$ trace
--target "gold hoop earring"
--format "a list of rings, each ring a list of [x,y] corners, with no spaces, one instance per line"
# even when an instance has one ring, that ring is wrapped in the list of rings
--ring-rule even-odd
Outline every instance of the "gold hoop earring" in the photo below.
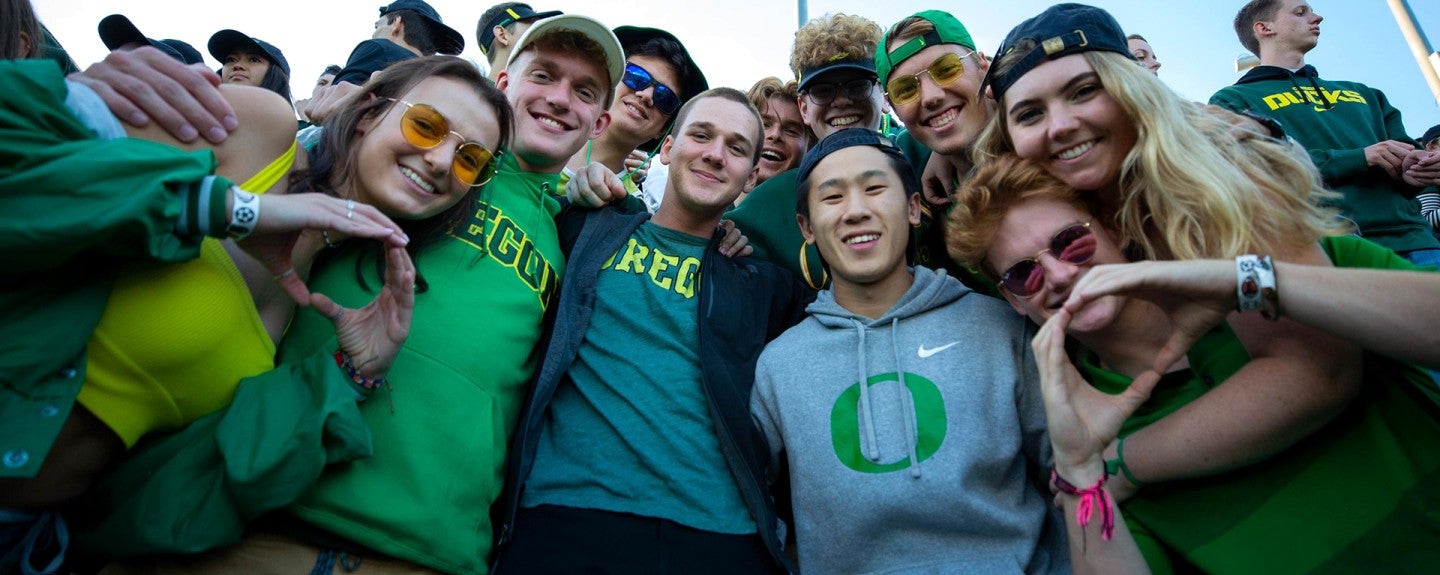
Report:
[[[799,261],[803,277],[807,284],[813,289],[820,291],[829,281],[828,271],[825,270],[822,263],[822,279],[819,285],[815,283],[809,269],[807,249],[808,243],[802,242],[800,247],[799,256]]]

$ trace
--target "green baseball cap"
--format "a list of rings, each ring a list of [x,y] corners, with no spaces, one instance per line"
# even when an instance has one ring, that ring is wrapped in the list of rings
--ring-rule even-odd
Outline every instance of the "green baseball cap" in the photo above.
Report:
[[[925,35],[913,38],[891,51],[886,50],[895,26],[891,26],[880,39],[876,57],[876,71],[882,86],[888,81],[890,73],[896,65],[924,49],[930,46],[942,44],[956,44],[975,51],[976,47],[970,34],[964,25],[948,12],[937,10],[925,10],[911,16],[925,20],[934,26],[935,30]]]

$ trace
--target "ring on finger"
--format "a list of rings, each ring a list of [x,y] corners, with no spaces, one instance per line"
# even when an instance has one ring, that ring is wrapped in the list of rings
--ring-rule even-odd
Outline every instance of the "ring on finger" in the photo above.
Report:
[[[329,319],[333,322],[338,322],[342,317],[346,310],[343,308],[339,308]]]
[[[356,202],[352,199],[347,200],[347,211],[346,215],[347,219],[353,219],[354,211],[356,206]]]

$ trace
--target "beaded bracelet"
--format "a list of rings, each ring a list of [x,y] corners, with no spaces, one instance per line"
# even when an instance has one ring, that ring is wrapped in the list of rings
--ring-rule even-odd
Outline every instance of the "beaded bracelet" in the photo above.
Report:
[[[361,388],[368,392],[372,392],[381,387],[388,387],[388,382],[383,378],[378,378],[370,379],[362,375],[353,363],[350,357],[342,351],[335,351],[334,358],[337,366],[344,370],[351,381]]]
[[[1068,495],[1080,497],[1077,513],[1077,524],[1083,528],[1091,522],[1096,505],[1100,507],[1102,519],[1101,532],[1103,540],[1109,540],[1113,537],[1114,527],[1114,521],[1113,500],[1104,488],[1108,475],[1103,474],[1097,483],[1088,488],[1081,489],[1058,475],[1058,471],[1052,465],[1051,481],[1059,491]]]
[[[248,237],[254,230],[260,214],[260,199],[257,195],[232,186],[233,204],[231,208],[231,214],[227,232],[230,238],[238,241]]]
[[[1258,310],[1265,319],[1274,321],[1279,319],[1278,292],[1272,259],[1268,256],[1242,255],[1236,257],[1237,283],[1237,310],[1241,312]]]

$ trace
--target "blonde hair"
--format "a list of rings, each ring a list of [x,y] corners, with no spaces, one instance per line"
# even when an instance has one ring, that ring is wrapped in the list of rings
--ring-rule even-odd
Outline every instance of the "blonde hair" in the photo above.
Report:
[[[1151,259],[1229,258],[1246,253],[1286,253],[1314,243],[1322,237],[1350,231],[1334,209],[1321,205],[1340,196],[1325,189],[1312,163],[1292,155],[1289,144],[1260,136],[1239,141],[1231,132],[1233,126],[1196,103],[1184,100],[1152,75],[1119,53],[1091,51],[1082,53],[1109,94],[1136,126],[1138,140],[1122,162],[1118,185],[1120,192],[1119,205],[1108,205],[1100,217],[1113,219],[1112,229],[1119,231],[1127,247],[1133,245]],[[974,151],[977,166],[1013,149],[1003,108],[981,134]],[[1013,62],[997,62],[1002,69]]]
[[[994,237],[1004,216],[1015,206],[1030,199],[1048,199],[1060,201],[1093,215],[1097,208],[1093,199],[1085,197],[1043,169],[1040,165],[1011,153],[1007,153],[979,166],[957,191],[953,207],[945,217],[945,246],[952,260],[971,268],[978,269],[992,279],[999,279],[996,271],[985,268],[986,253],[994,241]]]
[[[836,59],[873,59],[882,31],[879,25],[863,17],[836,13],[813,19],[796,32],[790,62],[791,69],[798,77],[802,70],[812,69]]]

